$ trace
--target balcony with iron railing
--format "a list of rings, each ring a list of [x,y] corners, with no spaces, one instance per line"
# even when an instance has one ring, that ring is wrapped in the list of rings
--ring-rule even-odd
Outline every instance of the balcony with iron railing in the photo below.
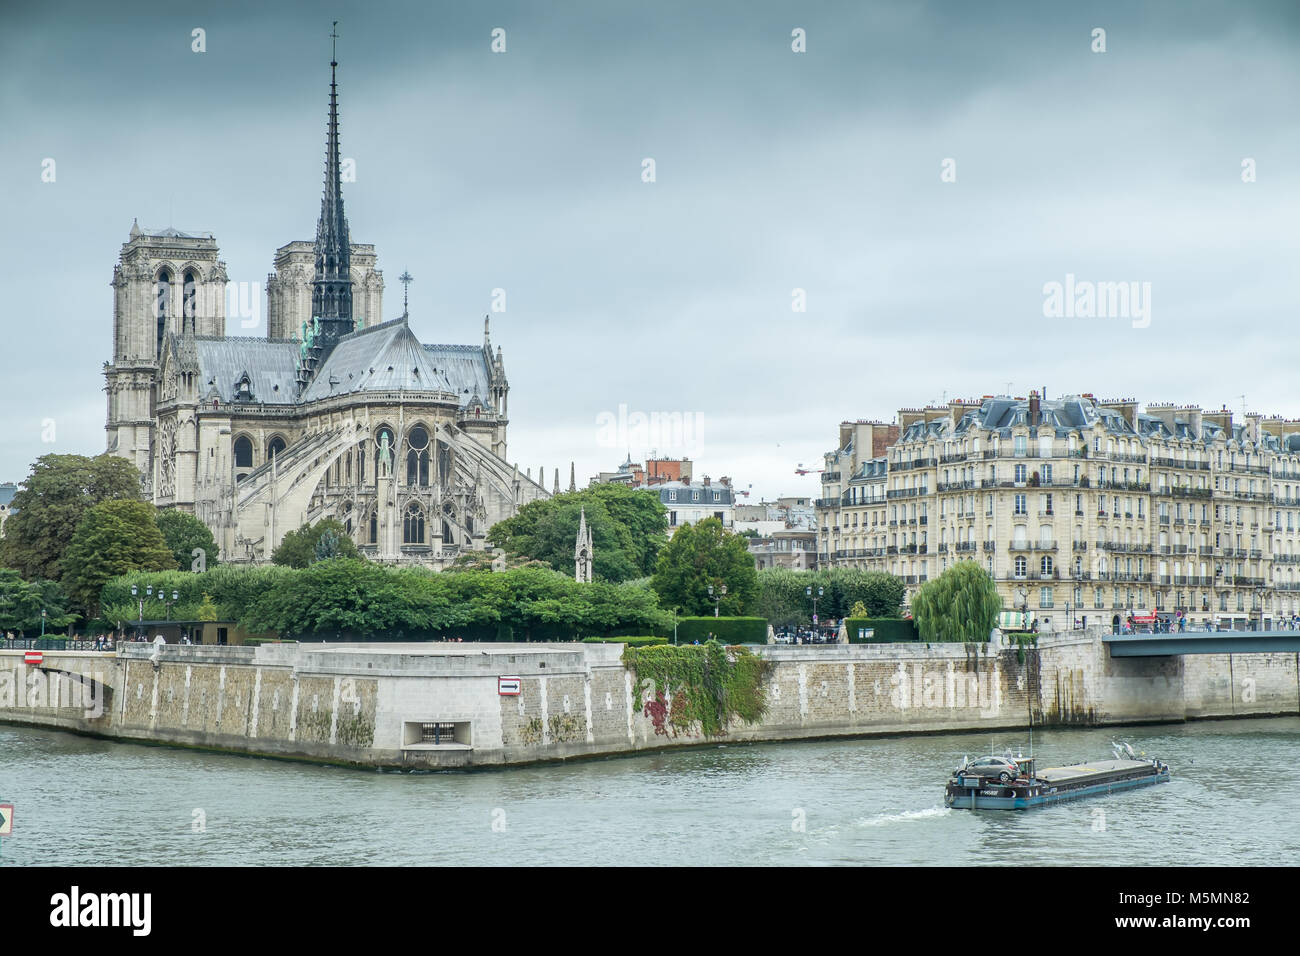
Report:
[[[1158,496],[1181,498],[1211,499],[1213,495],[1213,489],[1207,488],[1196,488],[1180,485],[1160,485],[1153,492]]]

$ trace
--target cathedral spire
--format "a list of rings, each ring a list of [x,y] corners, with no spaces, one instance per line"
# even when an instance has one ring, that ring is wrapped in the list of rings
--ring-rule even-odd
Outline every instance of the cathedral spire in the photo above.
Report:
[[[312,285],[312,318],[320,320],[319,336],[315,344],[320,348],[316,367],[325,360],[340,337],[354,331],[349,232],[342,199],[336,70],[338,65],[336,57],[337,25],[335,20],[331,38],[335,45],[332,50],[329,116],[328,120],[324,191],[315,244],[315,272]]]

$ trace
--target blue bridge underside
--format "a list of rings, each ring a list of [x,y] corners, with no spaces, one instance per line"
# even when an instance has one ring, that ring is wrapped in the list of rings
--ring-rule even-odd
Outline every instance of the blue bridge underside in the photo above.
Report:
[[[1144,657],[1198,654],[1275,653],[1300,653],[1300,631],[1222,631],[1217,632],[1123,635],[1105,635],[1102,640],[1109,648],[1112,657]]]

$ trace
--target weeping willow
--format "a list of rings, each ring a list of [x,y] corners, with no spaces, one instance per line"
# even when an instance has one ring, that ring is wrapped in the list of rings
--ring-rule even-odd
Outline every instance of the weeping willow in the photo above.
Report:
[[[994,581],[975,561],[961,561],[924,585],[912,597],[911,608],[922,642],[987,642],[990,630],[996,625],[1003,604]]]

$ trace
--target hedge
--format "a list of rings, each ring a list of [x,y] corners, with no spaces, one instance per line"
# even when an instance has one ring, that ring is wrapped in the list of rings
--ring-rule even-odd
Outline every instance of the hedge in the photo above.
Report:
[[[850,643],[909,643],[918,641],[919,637],[914,621],[910,619],[866,618],[848,618],[845,623]],[[874,633],[870,638],[864,639],[858,636],[859,629],[874,629]]]
[[[669,639],[661,636],[625,636],[623,637],[591,637],[583,639],[583,643],[614,644],[625,644],[631,647],[639,647],[668,644]]]
[[[721,643],[725,645],[748,644],[766,644],[768,623],[766,618],[756,617],[717,617],[679,617],[677,624],[677,641],[678,645],[693,644],[697,639],[701,645],[706,643],[710,634]]]

